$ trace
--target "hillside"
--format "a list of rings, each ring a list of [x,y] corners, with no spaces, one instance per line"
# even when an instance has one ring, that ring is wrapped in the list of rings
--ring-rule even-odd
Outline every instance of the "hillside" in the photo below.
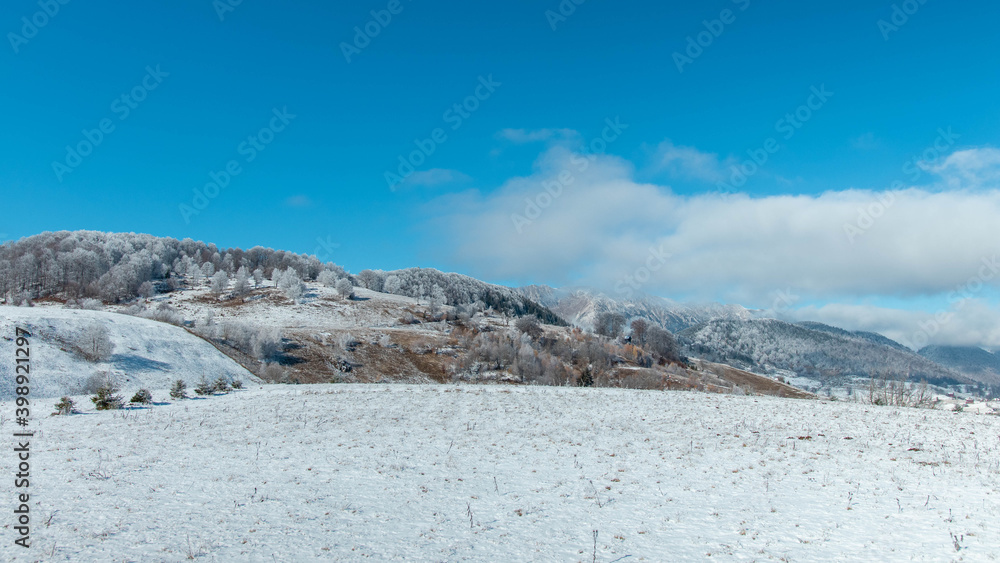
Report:
[[[90,376],[103,372],[110,373],[128,396],[139,388],[166,389],[177,378],[185,379],[191,387],[204,375],[211,380],[223,377],[230,381],[237,379],[250,383],[260,381],[255,376],[202,339],[179,327],[142,318],[107,312],[46,307],[0,307],[0,353],[6,358],[14,358],[15,342],[15,326],[30,331],[31,375],[31,396],[35,398],[57,397],[66,394],[80,394]],[[102,361],[89,361],[80,345],[81,337],[86,330],[96,325],[105,327],[113,348],[110,357]],[[0,399],[13,399],[14,376],[12,362],[1,362],[0,367]]]
[[[764,373],[772,373],[778,370],[787,370],[799,375],[814,378],[824,378],[844,376],[902,376],[914,381],[924,380],[937,385],[968,383],[968,379],[904,348],[884,343],[882,338],[873,338],[865,333],[851,333],[830,327],[819,329],[772,319],[756,319],[744,321],[716,320],[697,325],[679,333],[679,339],[688,354]]]
[[[34,550],[23,550],[8,540],[0,544],[0,560],[9,561],[498,561],[863,561],[992,561],[1000,556],[995,524],[1000,518],[1000,497],[996,485],[1000,418],[963,413],[770,398],[611,389],[448,385],[269,386],[122,414],[107,412],[35,419],[37,441],[31,455]],[[14,499],[13,479],[2,480],[0,494]],[[0,430],[8,435],[15,426],[7,417]]]
[[[1000,356],[976,347],[940,346],[928,346],[919,351],[920,355],[931,360],[956,371],[976,381],[990,385],[1000,385]]]

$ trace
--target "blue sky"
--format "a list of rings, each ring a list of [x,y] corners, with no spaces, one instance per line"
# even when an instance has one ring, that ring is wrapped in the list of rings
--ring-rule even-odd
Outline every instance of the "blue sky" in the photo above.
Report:
[[[0,58],[7,81],[0,179],[5,203],[0,222],[4,239],[61,229],[136,231],[244,247],[261,245],[314,254],[356,271],[363,268],[438,267],[509,283],[596,283],[612,289],[634,267],[601,257],[635,254],[640,265],[647,248],[690,230],[683,221],[641,217],[603,226],[600,240],[614,243],[598,251],[566,250],[582,238],[559,220],[591,221],[584,212],[559,218],[556,203],[531,226],[548,238],[526,239],[510,219],[573,152],[580,153],[616,119],[626,125],[575,185],[625,181],[674,200],[646,205],[640,194],[625,211],[666,206],[717,216],[712,197],[722,191],[781,207],[781,196],[805,197],[804,204],[822,216],[823,195],[877,192],[917,186],[923,195],[992,194],[992,176],[981,172],[969,186],[968,162],[990,163],[1000,115],[995,2],[843,2],[819,4],[787,1],[723,0],[708,2],[425,2],[408,0],[337,3],[299,0],[276,4],[250,0],[220,11],[236,0],[181,0],[134,3],[69,1],[50,17],[38,16],[45,2],[11,0],[0,7],[0,23],[8,39]],[[879,238],[896,255],[917,255],[888,265],[884,283],[865,284],[860,273],[840,283],[820,283],[831,275],[819,265],[794,283],[802,305],[844,304],[930,311],[947,306],[946,291],[967,279],[991,248],[976,248],[950,278],[934,276],[936,259],[900,242],[920,216],[917,203],[912,215],[897,215],[898,231],[877,226],[842,250]],[[738,276],[680,280],[675,274],[654,275],[643,291],[681,298],[736,300],[766,308],[772,290],[786,289],[785,279],[762,278],[746,285]],[[415,139],[434,149],[403,184],[390,189],[384,176],[416,149]],[[232,162],[239,172],[195,214],[180,209]],[[773,138],[777,147],[743,185],[724,187],[732,171]],[[111,131],[67,172],[67,147],[85,143],[102,122]],[[724,268],[708,245],[683,268]],[[959,246],[994,234],[951,230],[938,236]],[[756,251],[765,263],[794,260],[763,240]],[[937,139],[943,151],[922,169],[913,165]],[[761,219],[782,240],[797,236],[787,224]],[[788,138],[786,116],[814,104]],[[496,249],[535,248],[520,262]],[[468,231],[494,217],[508,218],[470,238]],[[282,130],[264,132],[259,151],[248,138],[275,124]],[[568,187],[558,204],[583,201]],[[354,28],[367,26],[378,35],[358,38]],[[464,102],[476,108],[462,115],[452,105]],[[992,300],[992,283],[974,297]],[[675,53],[694,55],[678,69]],[[831,93],[822,102],[809,96],[820,90]],[[447,138],[429,145],[437,128]],[[690,40],[706,45],[686,53]],[[914,283],[891,286],[900,275]],[[983,207],[962,199],[958,208]],[[134,91],[143,101],[121,100]],[[945,161],[957,151],[969,158]]]

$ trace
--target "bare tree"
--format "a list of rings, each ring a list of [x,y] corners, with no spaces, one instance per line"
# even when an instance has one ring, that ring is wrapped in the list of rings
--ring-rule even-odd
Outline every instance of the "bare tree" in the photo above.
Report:
[[[105,361],[110,358],[113,352],[114,346],[110,338],[108,329],[104,326],[98,323],[94,323],[84,328],[79,340],[78,344],[86,359],[92,362],[98,362]]]
[[[537,318],[533,316],[524,316],[516,320],[515,327],[522,333],[526,334],[533,339],[536,339],[542,335],[543,331]]]
[[[648,327],[648,323],[643,319],[636,319],[631,322],[632,338],[632,343],[640,345],[644,344]]]
[[[625,324],[625,319],[621,314],[609,312],[603,312],[599,314],[595,320],[595,333],[604,336],[611,338],[617,338],[621,333]]]

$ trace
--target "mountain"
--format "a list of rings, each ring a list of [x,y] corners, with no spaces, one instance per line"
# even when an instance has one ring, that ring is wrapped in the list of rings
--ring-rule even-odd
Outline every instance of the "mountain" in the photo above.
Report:
[[[618,299],[592,289],[576,288],[558,289],[542,285],[534,285],[518,288],[523,295],[547,307],[559,316],[574,325],[591,329],[598,313],[609,312],[621,314],[627,319],[642,318],[653,322],[673,332],[678,332],[699,323],[714,319],[748,319],[754,317],[755,312],[738,305],[727,305],[715,303],[701,304],[687,304],[656,296],[645,296],[627,299]]]
[[[817,322],[805,321],[796,324],[810,329],[848,337],[860,338],[876,344],[880,344],[905,351],[911,351],[907,347],[897,342],[882,335],[876,333],[864,331],[849,331],[836,327]]]
[[[770,373],[779,370],[788,370],[805,377],[854,376],[868,377],[884,375],[903,376],[913,381],[925,380],[932,384],[945,385],[960,383],[969,383],[969,379],[881,336],[862,332],[851,332],[815,323],[794,324],[774,319],[731,320],[717,319],[688,328],[678,334],[678,339],[687,354],[759,372]]]
[[[940,346],[927,346],[917,352],[922,356],[954,370],[976,381],[991,385],[1000,384],[1000,355],[991,353],[978,347]]]

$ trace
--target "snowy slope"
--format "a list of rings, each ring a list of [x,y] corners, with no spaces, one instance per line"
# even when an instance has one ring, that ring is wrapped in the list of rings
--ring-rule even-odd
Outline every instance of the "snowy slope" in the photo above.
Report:
[[[203,375],[212,380],[222,377],[250,382],[258,381],[253,375],[205,341],[176,326],[145,319],[113,313],[45,307],[17,307],[1,306],[0,314],[0,357],[5,359],[0,365],[0,398],[7,399],[13,397],[13,362],[6,360],[14,357],[14,342],[15,326],[31,331],[31,393],[34,398],[53,397],[76,392],[88,377],[100,371],[111,371],[126,394],[139,388],[166,389],[176,378],[185,378],[191,386]],[[81,332],[95,323],[105,326],[114,345],[113,356],[106,362],[90,363],[72,349]]]
[[[137,411],[38,418],[31,460],[35,547],[28,551],[2,541],[0,560],[9,561],[354,561],[831,561],[988,561],[1000,558],[1000,417],[771,398],[605,389],[479,386],[304,385],[271,386]],[[13,479],[3,479],[0,496],[13,499]],[[14,429],[8,416],[0,432]]]

